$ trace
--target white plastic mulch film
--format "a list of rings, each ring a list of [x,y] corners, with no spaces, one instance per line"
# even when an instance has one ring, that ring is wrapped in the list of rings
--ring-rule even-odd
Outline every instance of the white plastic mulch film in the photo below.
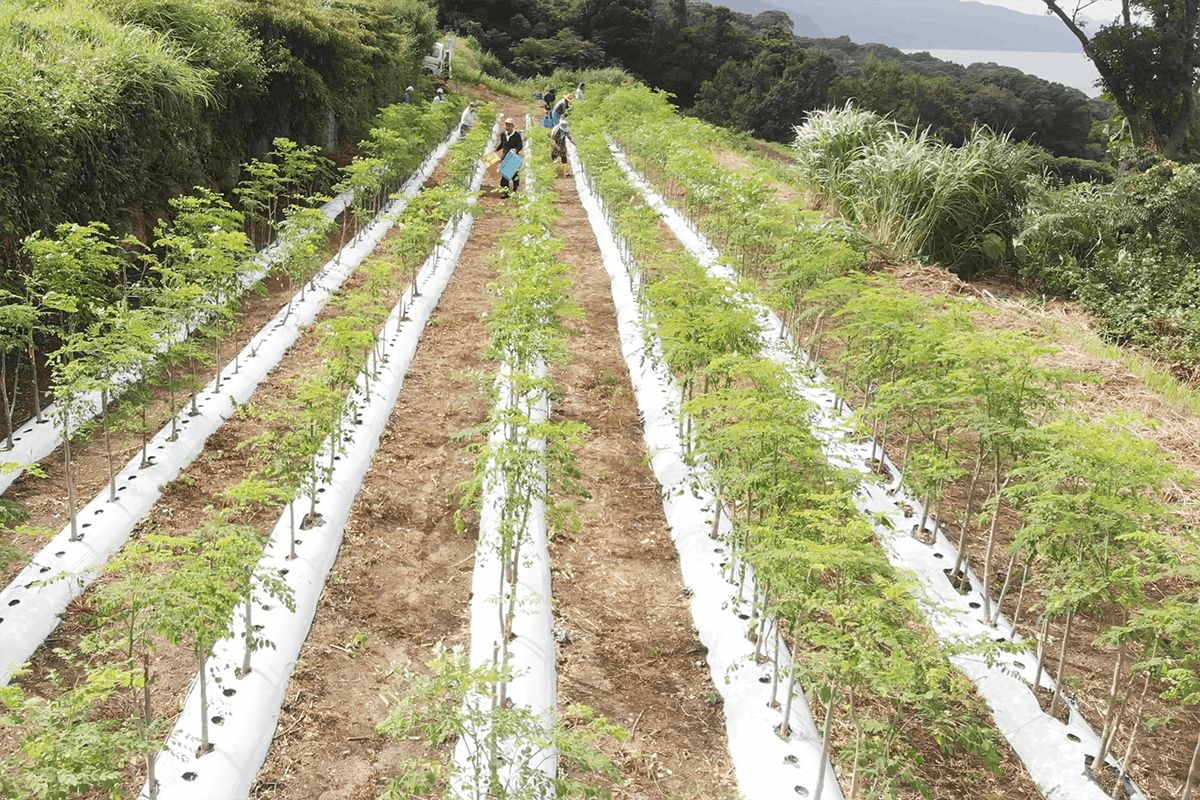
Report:
[[[737,600],[737,586],[729,581],[721,568],[732,556],[725,542],[710,538],[714,498],[710,493],[694,490],[693,469],[684,462],[678,424],[680,393],[660,359],[645,352],[641,316],[628,273],[600,203],[590,189],[573,144],[568,148],[578,191],[600,245],[603,262],[610,277],[621,342],[644,425],[644,436],[653,471],[662,488],[664,509],[679,556],[683,579],[691,594],[692,615],[715,686],[723,698],[729,749],[742,795],[749,800],[814,797],[822,770],[824,774],[822,800],[839,800],[842,796],[831,764],[821,759],[821,738],[804,697],[799,695],[791,706],[791,735],[785,740],[775,732],[783,721],[782,708],[772,708],[770,666],[755,664],[748,620]],[[779,667],[782,672],[791,667],[786,648],[781,648]],[[728,520],[722,519],[722,527],[727,533]]]

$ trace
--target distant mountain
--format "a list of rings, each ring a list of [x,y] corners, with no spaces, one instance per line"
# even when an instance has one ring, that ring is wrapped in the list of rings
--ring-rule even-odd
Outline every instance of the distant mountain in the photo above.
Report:
[[[817,38],[833,38],[846,35],[855,43],[880,43],[904,49],[1006,50],[1052,52],[1080,52],[1079,42],[1056,18],[1026,14],[996,6],[959,0],[714,0],[715,4],[725,5],[736,12],[755,14],[772,9],[782,9],[793,19],[796,35]]]

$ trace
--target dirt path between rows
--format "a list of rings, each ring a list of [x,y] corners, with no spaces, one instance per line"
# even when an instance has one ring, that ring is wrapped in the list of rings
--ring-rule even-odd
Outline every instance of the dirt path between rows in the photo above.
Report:
[[[396,761],[413,749],[374,732],[387,708],[381,696],[397,688],[391,665],[428,661],[436,644],[467,645],[475,535],[459,536],[454,529],[455,487],[471,476],[473,455],[451,437],[485,419],[491,406],[483,389],[495,371],[495,364],[482,360],[489,334],[481,316],[491,307],[485,285],[496,277],[489,263],[495,238],[512,226],[495,197],[483,196],[475,226],[454,275],[426,329],[363,486],[356,499],[338,557],[288,689],[271,752],[251,796],[257,798],[373,800],[395,773]]]
[[[614,788],[614,798],[720,798],[737,796],[719,696],[713,686],[703,647],[692,628],[691,611],[662,506],[660,486],[646,465],[642,431],[626,365],[621,354],[609,281],[601,263],[599,249],[570,176],[555,180],[565,260],[573,270],[574,301],[585,309],[585,318],[572,324],[571,363],[552,369],[552,376],[566,390],[554,413],[590,426],[579,464],[592,499],[575,502],[583,524],[578,532],[561,534],[550,543],[557,628],[568,640],[558,648],[560,706],[583,702],[633,732],[624,749],[634,785]]]

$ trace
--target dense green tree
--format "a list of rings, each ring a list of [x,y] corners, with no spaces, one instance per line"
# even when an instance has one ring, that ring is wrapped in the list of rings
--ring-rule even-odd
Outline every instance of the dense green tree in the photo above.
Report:
[[[640,77],[651,77],[658,68],[660,34],[665,27],[665,17],[657,13],[653,0],[586,0],[579,9],[572,26],[582,38],[589,40],[602,49],[614,61]]]
[[[1090,134],[1097,117],[1097,111],[1089,100],[1079,91],[1012,70],[1005,70],[988,75],[973,73],[962,83],[966,98],[965,115],[979,124],[985,124],[997,133],[1010,133],[1013,138],[1038,144],[1057,156],[1100,159],[1104,152],[1098,143],[1090,141]],[[987,102],[985,97],[978,96],[985,88],[992,97],[1003,98],[998,106]]]
[[[725,7],[690,8],[688,18],[690,24],[682,28],[671,43],[664,48],[653,84],[675,95],[680,106],[687,108],[693,104],[702,84],[716,76],[720,66],[729,61],[744,61],[754,56],[755,49],[750,36],[737,22],[735,14]]]
[[[964,141],[970,126],[962,111],[964,104],[964,93],[950,78],[926,78],[916,74],[905,72],[898,62],[882,61],[870,54],[863,61],[859,78],[840,76],[833,82],[830,92],[833,105],[842,105],[849,101],[858,107],[886,116],[909,128],[927,128],[944,141],[954,144]]]
[[[803,123],[810,110],[825,106],[836,69],[833,59],[824,51],[803,49],[780,27],[771,30],[758,53],[748,62],[729,61],[722,65],[713,79],[704,83],[697,96],[696,114],[707,121],[752,132],[758,137],[785,143],[793,136],[793,127]]]
[[[512,47],[526,38],[545,38],[553,35],[562,25],[561,21],[556,26],[546,12],[559,10],[560,3],[539,3],[534,0],[438,0],[438,23],[441,28],[453,30],[473,37],[483,49],[491,52],[507,65],[512,63]]]
[[[778,27],[783,29],[788,37],[793,37],[794,24],[787,12],[779,9],[771,9],[755,15],[746,26],[749,33],[757,35],[765,35],[770,29]]]
[[[512,49],[513,67],[518,73],[527,75],[552,74],[559,66],[574,69],[582,69],[600,66],[606,62],[605,52],[595,43],[581,39],[571,28],[562,28],[551,38],[539,39],[530,37],[523,40]]]
[[[1148,146],[1169,156],[1177,155],[1195,124],[1196,83],[1200,73],[1200,0],[1123,0],[1121,17],[1088,36],[1079,15],[1079,5],[1069,14],[1057,0],[1044,0],[1049,12],[1058,17],[1079,40],[1085,53],[1101,75],[1101,81],[1127,119],[1133,144]]]

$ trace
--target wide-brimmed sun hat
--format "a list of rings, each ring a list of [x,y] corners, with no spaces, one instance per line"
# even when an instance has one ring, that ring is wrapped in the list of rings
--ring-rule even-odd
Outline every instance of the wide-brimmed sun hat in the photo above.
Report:
[[[509,117],[504,120],[504,124],[507,125],[511,124],[515,125],[513,118]]]

